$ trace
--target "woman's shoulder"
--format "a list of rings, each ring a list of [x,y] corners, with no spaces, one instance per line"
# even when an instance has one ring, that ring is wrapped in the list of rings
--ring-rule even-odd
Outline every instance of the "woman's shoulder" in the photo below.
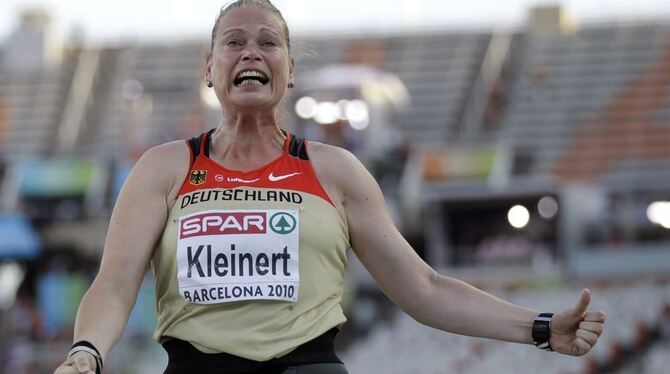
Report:
[[[176,166],[183,164],[190,164],[190,149],[184,140],[177,140],[151,147],[142,155],[137,164],[154,167],[164,167],[168,169],[172,169]]]
[[[307,140],[307,149],[310,160],[315,160],[318,162],[347,163],[357,161],[357,158],[349,151],[343,148],[336,146],[319,142]]]
[[[337,188],[340,191],[349,190],[353,180],[357,178],[366,169],[357,157],[349,151],[343,148],[318,142],[309,141],[307,147],[308,154],[316,173],[322,184],[326,183]]]
[[[359,162],[355,155],[343,148],[336,146],[313,141],[307,141],[307,152],[313,166],[317,172],[321,171],[334,177],[338,176],[340,173],[345,172]]]
[[[145,183],[165,192],[170,197],[175,196],[181,186],[190,166],[191,160],[190,149],[184,140],[177,140],[155,146],[148,149],[140,158],[134,167],[133,176],[144,179]]]

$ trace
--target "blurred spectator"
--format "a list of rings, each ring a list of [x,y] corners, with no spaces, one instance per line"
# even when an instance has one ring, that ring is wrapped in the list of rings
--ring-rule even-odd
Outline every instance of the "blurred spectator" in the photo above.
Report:
[[[5,143],[7,136],[7,126],[9,114],[9,111],[5,103],[4,92],[0,86],[0,147]],[[0,173],[0,181],[2,180],[2,176]]]
[[[661,311],[659,319],[659,323],[660,337],[668,343],[670,343],[670,302],[665,303]]]
[[[39,278],[37,290],[38,296],[37,300],[40,311],[44,319],[44,331],[49,336],[56,336],[66,332],[72,328],[77,309],[80,301],[86,291],[89,281],[83,277],[80,273],[68,273],[62,265],[56,265]]]
[[[35,304],[34,299],[24,292],[20,292],[17,296],[14,304],[8,311],[9,331],[12,336],[17,337],[21,337],[31,339],[38,339],[42,323],[39,312]]]
[[[478,263],[486,264],[489,263],[513,263],[517,264],[529,262],[534,249],[534,244],[525,236],[519,235],[501,234],[495,236],[484,238],[480,243],[476,251],[476,255]]]

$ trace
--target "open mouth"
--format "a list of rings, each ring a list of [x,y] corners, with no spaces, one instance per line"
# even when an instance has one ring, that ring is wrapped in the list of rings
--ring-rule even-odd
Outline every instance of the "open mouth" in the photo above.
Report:
[[[235,78],[233,82],[236,87],[251,85],[261,86],[266,84],[270,81],[265,74],[259,71],[253,70],[246,70],[239,73]]]

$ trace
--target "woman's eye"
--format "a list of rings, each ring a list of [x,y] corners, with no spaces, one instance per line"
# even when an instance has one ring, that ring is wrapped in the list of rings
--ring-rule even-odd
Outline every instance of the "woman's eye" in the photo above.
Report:
[[[239,41],[235,40],[230,40],[232,41],[228,41],[227,45],[230,47],[236,47],[241,46],[241,43]]]
[[[264,46],[273,47],[275,46],[275,43],[272,41],[265,41],[263,44]]]

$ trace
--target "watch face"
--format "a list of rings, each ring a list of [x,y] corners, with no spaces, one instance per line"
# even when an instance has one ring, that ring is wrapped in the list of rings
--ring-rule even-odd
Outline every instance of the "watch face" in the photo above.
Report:
[[[550,345],[549,347],[550,329],[551,321],[553,314],[549,313],[540,313],[536,318],[533,323],[532,330],[532,338],[534,343],[538,348],[542,349],[551,350]]]

